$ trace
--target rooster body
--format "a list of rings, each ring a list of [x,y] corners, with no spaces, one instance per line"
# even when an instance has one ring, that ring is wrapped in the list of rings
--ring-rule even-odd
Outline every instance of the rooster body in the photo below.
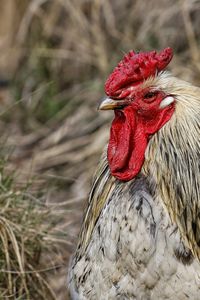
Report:
[[[115,98],[109,105],[119,106],[120,112],[116,111],[116,117],[112,125],[111,136],[108,148],[108,156],[104,153],[94,179],[87,210],[82,227],[78,246],[72,261],[69,273],[69,282],[72,299],[91,300],[134,299],[138,300],[187,299],[199,300],[200,296],[200,172],[200,89],[180,80],[165,72],[160,72],[146,78],[141,82],[136,95],[137,86],[128,90],[134,90],[134,113],[136,110],[136,122],[132,122],[129,105],[133,105],[129,96]],[[127,142],[129,135],[136,141],[131,153],[126,156],[128,149],[132,146]],[[142,96],[145,100],[142,112],[140,103],[136,106],[138,93],[140,102]],[[151,116],[147,113],[146,97],[151,111]],[[155,110],[153,103],[159,102],[159,111]],[[129,129],[132,123],[137,136]],[[136,147],[140,147],[142,143],[139,154],[134,152]],[[142,90],[148,90],[148,97],[142,94]],[[137,162],[129,161],[138,154]],[[128,136],[122,143],[121,140],[126,132]],[[125,90],[119,90],[123,95],[127,92],[127,85]],[[155,117],[160,114],[159,121],[154,122]],[[120,149],[125,149],[121,159]],[[144,147],[144,157],[141,156]]]

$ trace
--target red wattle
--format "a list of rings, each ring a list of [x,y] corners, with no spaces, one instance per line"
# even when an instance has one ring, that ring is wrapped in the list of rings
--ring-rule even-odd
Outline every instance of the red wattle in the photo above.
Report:
[[[129,106],[122,111],[115,111],[115,118],[112,123],[108,148],[108,159],[110,168],[112,175],[123,181],[128,181],[135,177],[141,169],[142,165],[143,165],[146,146],[147,146],[148,136],[145,132],[145,129],[142,121],[138,117],[138,115],[134,112],[133,108]]]
[[[148,142],[150,134],[151,135],[158,131],[165,123],[169,121],[173,113],[175,108],[174,104],[162,110],[155,112],[153,108],[148,111],[148,118],[144,111],[141,115],[134,106],[128,106],[121,110],[115,110],[115,118],[112,123],[109,142],[108,147],[108,160],[111,172],[111,174],[120,180],[125,181],[133,179],[140,171],[144,162],[145,156],[145,152]]]

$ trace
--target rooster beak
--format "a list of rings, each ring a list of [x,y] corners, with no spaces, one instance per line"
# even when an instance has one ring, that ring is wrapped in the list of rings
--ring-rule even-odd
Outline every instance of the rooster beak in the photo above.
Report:
[[[107,98],[103,98],[103,99],[100,104],[98,108],[98,110],[112,110],[118,108],[122,108],[128,105],[129,103],[130,105],[130,101],[126,99],[122,100],[114,100],[108,97]]]

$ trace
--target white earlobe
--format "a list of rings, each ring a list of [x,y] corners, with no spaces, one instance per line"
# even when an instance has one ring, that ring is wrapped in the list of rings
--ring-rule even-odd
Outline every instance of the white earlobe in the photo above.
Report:
[[[167,106],[168,106],[175,101],[173,97],[172,96],[168,96],[162,100],[159,107],[162,109],[166,107]]]

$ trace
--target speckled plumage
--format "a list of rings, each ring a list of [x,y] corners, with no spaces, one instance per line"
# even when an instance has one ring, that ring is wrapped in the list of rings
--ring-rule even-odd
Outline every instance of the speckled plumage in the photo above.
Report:
[[[145,160],[141,172],[132,180],[128,182],[121,182],[110,175],[105,152],[95,177],[89,201],[76,252],[72,260],[69,275],[69,283],[72,299],[88,300],[137,299],[135,300],[189,299],[196,300],[200,299],[200,159],[200,89],[171,76],[167,73],[161,73],[156,76],[148,79],[142,83],[143,87],[148,87],[161,90],[175,98],[176,104],[175,112],[170,121],[155,134],[151,138],[145,153]]]

